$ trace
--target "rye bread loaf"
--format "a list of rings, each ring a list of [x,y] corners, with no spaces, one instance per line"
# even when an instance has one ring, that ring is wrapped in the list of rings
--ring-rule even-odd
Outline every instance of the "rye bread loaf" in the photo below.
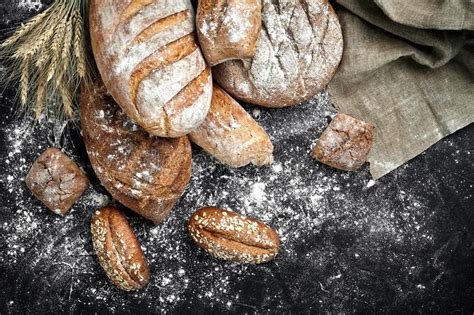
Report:
[[[204,123],[197,129],[189,134],[190,140],[198,145],[222,163],[235,167],[240,167],[252,163],[257,166],[260,166],[272,163],[273,159],[273,146],[268,135],[258,123],[229,95],[218,86],[214,84],[212,102],[210,110]]]
[[[127,207],[157,224],[169,213],[187,185],[190,179],[192,158],[190,142],[186,136],[178,138],[160,138],[149,134],[133,122],[116,104],[101,85],[97,85],[89,90],[83,91],[81,97],[81,121],[83,136],[91,164],[101,182],[114,198]]]
[[[212,207],[206,207],[196,211],[191,217],[188,224],[188,228],[191,236],[198,246],[210,253],[213,256],[220,259],[235,261],[243,263],[258,264],[267,262],[275,258],[278,252],[280,243],[278,235],[271,227],[255,219],[240,215],[234,212]]]
[[[255,53],[257,41],[261,30],[261,0],[199,0],[197,14],[196,18],[197,32],[201,48],[207,61],[210,66],[214,66],[228,60],[237,59],[244,59],[253,57]]]
[[[213,70],[213,74],[218,83],[228,92],[237,98],[253,104],[269,107],[282,107],[295,105],[308,99],[326,87],[333,76],[342,57],[343,45],[342,33],[337,16],[330,4],[325,0],[303,0],[299,1],[287,0],[278,1],[262,0],[262,27],[255,55],[252,60],[236,60],[228,61],[217,66]]]
[[[73,161],[58,148],[49,148],[36,159],[26,177],[25,182],[30,191],[45,205],[52,211],[59,215],[64,216],[87,188],[89,184],[88,179],[74,161]]]
[[[373,144],[375,127],[371,124],[357,119],[345,114],[341,113],[336,115],[318,140],[312,152],[312,157],[317,160],[325,164],[338,169],[349,171],[354,171],[361,167],[367,160]]]
[[[147,262],[142,250],[139,242],[123,213],[117,209],[112,207],[106,207],[96,211],[93,217],[91,227],[93,246],[102,267],[111,281],[119,288],[126,291],[136,290],[142,288],[149,282],[150,276]]]
[[[212,82],[211,73],[198,46],[195,36],[195,18],[193,8],[189,0],[132,0],[114,1],[92,0],[90,7],[90,30],[93,52],[99,70],[106,87],[124,111],[149,133],[163,137],[178,137],[186,134],[198,127],[204,120],[210,105],[212,92]]]

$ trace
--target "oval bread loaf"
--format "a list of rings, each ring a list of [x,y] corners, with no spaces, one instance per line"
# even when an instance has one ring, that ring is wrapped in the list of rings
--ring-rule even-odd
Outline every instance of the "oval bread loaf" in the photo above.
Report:
[[[146,259],[141,249],[140,244],[123,213],[117,209],[112,207],[107,207],[99,210],[95,213],[92,220],[91,229],[94,248],[102,267],[111,281],[119,288],[126,291],[136,290],[144,287],[149,281],[150,275]]]
[[[295,105],[308,99],[326,87],[333,76],[342,57],[343,45],[342,33],[336,14],[327,0],[303,0],[299,1],[287,0],[278,1],[262,0],[262,27],[255,55],[252,60],[234,60],[225,62],[213,68],[213,74],[217,82],[228,92],[237,98],[255,104],[268,107],[282,107]]]
[[[114,1],[92,0],[90,8],[90,25],[91,41],[95,59],[105,85],[122,109],[149,133],[163,137],[179,137],[192,131],[204,121],[210,105],[212,92],[212,80],[210,70],[207,66],[195,39],[195,20],[193,8],[189,0],[132,0]]]
[[[235,167],[240,167],[252,163],[257,166],[260,166],[272,163],[273,159],[273,146],[268,135],[258,123],[229,95],[218,86],[214,85],[213,97],[210,110],[204,123],[197,129],[189,134],[191,141],[197,144],[214,157],[223,163]]]
[[[208,252],[213,256],[220,259],[235,261],[243,263],[258,264],[267,262],[271,260],[277,255],[280,243],[277,233],[267,225],[252,218],[245,217],[234,212],[212,207],[207,207],[196,211],[191,217],[189,221],[188,228],[193,239],[199,246]]]
[[[209,65],[214,66],[228,60],[250,58],[254,56],[257,42],[261,28],[261,0],[199,0],[197,14],[196,18],[197,32],[202,51]]]
[[[115,199],[132,210],[158,224],[171,210],[190,180],[192,159],[191,146],[187,136],[176,138],[161,138],[150,135],[133,122],[117,105],[111,97],[107,95],[103,86],[96,85],[89,91],[83,91],[81,98],[81,122],[84,140],[91,163],[100,181]]]

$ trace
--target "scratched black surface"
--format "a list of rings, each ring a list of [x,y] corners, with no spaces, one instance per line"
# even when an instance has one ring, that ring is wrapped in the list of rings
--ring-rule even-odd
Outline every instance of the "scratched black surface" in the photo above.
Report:
[[[470,126],[441,141],[400,169],[385,177],[369,190],[357,188],[366,186],[368,178],[367,166],[358,174],[343,176],[338,172],[308,161],[308,168],[316,168],[342,186],[348,184],[344,194],[358,194],[360,199],[383,198],[378,204],[397,216],[403,213],[405,205],[399,198],[398,191],[408,191],[416,200],[422,200],[424,213],[419,214],[419,220],[427,219],[423,228],[432,238],[430,242],[421,242],[408,224],[400,224],[398,234],[413,237],[398,244],[379,236],[373,236],[367,230],[342,226],[337,219],[327,220],[305,240],[295,244],[295,255],[282,254],[277,263],[272,263],[265,267],[248,267],[249,276],[243,275],[232,279],[228,296],[239,296],[231,306],[216,301],[212,303],[198,296],[199,284],[191,282],[181,294],[182,299],[168,308],[152,300],[160,289],[154,285],[143,295],[130,295],[111,288],[98,266],[95,257],[76,257],[78,264],[95,267],[80,276],[81,282],[75,285],[73,291],[69,285],[73,280],[66,270],[60,266],[52,267],[48,259],[32,264],[41,242],[68,242],[63,237],[51,237],[52,230],[41,226],[22,255],[13,260],[7,255],[9,239],[13,236],[7,227],[16,215],[18,197],[30,200],[32,204],[41,207],[25,190],[7,192],[5,174],[9,174],[8,164],[4,163],[9,152],[6,132],[20,122],[13,117],[11,108],[16,95],[17,87],[11,86],[2,91],[0,102],[1,125],[0,170],[3,175],[0,195],[0,313],[81,313],[102,312],[129,313],[143,312],[204,313],[214,312],[251,313],[255,312],[334,313],[473,313],[474,306],[474,126]],[[35,12],[18,8],[18,1],[1,1],[0,6],[0,27],[4,36],[9,28]],[[97,190],[103,192],[87,163],[87,158],[77,129],[70,127],[70,140],[63,142],[66,150],[74,155],[86,169]],[[304,134],[298,134],[278,143],[276,149],[277,161],[292,156],[282,146],[306,147],[328,121],[323,121],[319,127]],[[198,252],[187,239],[185,243],[193,254],[184,265],[194,273],[205,273],[208,266],[198,262],[210,260],[205,254]],[[92,252],[87,219],[79,222],[67,233],[70,237],[84,239],[85,252]],[[112,292],[112,298],[99,301],[85,291],[96,286],[98,282]],[[131,213],[126,212],[140,236],[153,226]],[[271,113],[273,119],[282,121],[281,115],[304,113],[306,107],[297,108]],[[151,266],[152,272],[173,268],[174,261],[161,258],[158,266]],[[52,222],[52,216],[46,210],[38,213],[39,220],[47,226]],[[47,143],[47,135],[35,133],[30,142]],[[182,198],[179,208],[196,207],[188,198]],[[215,189],[223,179],[215,178],[207,183],[209,190]],[[22,152],[29,164],[39,153],[39,152]],[[230,174],[227,168],[217,165],[214,175]],[[344,281],[338,286],[332,276],[337,271]],[[311,176],[303,176],[304,182],[297,185],[313,185]],[[90,217],[91,209],[78,209],[81,216]],[[250,167],[242,171],[250,176],[260,173]],[[306,255],[319,262],[313,264],[302,258]],[[344,207],[344,201],[334,202],[332,207]],[[197,149],[193,149],[198,158],[204,155]],[[354,209],[350,208],[347,217],[354,216]],[[289,201],[289,206],[299,207],[295,204]],[[211,262],[217,267],[220,262]],[[297,148],[293,154],[301,153]]]

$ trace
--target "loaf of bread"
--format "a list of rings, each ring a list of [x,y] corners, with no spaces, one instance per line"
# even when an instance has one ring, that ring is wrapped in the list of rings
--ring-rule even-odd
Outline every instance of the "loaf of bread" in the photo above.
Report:
[[[190,143],[187,136],[176,138],[160,138],[149,134],[133,122],[116,104],[112,98],[107,95],[103,86],[98,85],[89,90],[83,91],[81,97],[81,123],[84,140],[91,163],[98,177],[104,186],[114,198],[130,209],[158,224],[171,210],[190,180],[192,155]]]
[[[207,61],[210,66],[214,66],[228,60],[239,59],[252,58],[255,53],[257,41],[261,30],[261,0],[199,0],[197,14],[196,18],[197,32],[201,48]]]
[[[99,70],[106,87],[124,111],[149,133],[163,137],[178,137],[186,134],[198,127],[205,119],[210,105],[212,92],[212,82],[211,73],[199,48],[195,36],[195,18],[193,8],[189,0],[132,0],[114,1],[92,0],[90,7],[90,30],[93,52]]]
[[[119,288],[126,291],[136,290],[142,288],[149,282],[150,276],[146,259],[143,253],[139,242],[123,213],[117,209],[112,207],[108,207],[97,210],[93,217],[91,227],[93,246],[102,267],[111,281]]]
[[[260,166],[272,163],[273,159],[273,146],[268,135],[258,123],[229,95],[218,86],[214,85],[213,97],[211,107],[205,122],[197,129],[189,134],[190,139],[222,163],[235,167],[240,167],[252,163],[257,166]]]
[[[361,167],[366,162],[372,146],[374,137],[374,131],[375,127],[371,124],[357,119],[345,114],[341,113],[335,116],[327,128],[323,133],[317,142],[312,153],[313,158],[323,163],[335,168],[348,171],[354,171]]]
[[[295,105],[310,98],[326,87],[336,70],[342,57],[343,41],[341,29],[335,12],[327,0],[278,1],[262,0],[262,30],[257,45],[256,53],[252,60],[234,60],[225,62],[213,68],[213,74],[218,83],[228,92],[237,98],[251,103],[268,107],[282,107]]]
[[[52,211],[59,215],[64,216],[87,188],[90,182],[76,163],[67,156],[58,148],[49,148],[35,161],[25,179],[26,184],[30,191]]]
[[[188,228],[192,238],[200,247],[208,252],[213,256],[220,259],[235,261],[243,263],[258,264],[267,262],[273,259],[278,253],[280,242],[277,233],[267,225],[257,220],[240,215],[234,212],[212,207],[206,207],[195,212],[191,217],[189,221]]]

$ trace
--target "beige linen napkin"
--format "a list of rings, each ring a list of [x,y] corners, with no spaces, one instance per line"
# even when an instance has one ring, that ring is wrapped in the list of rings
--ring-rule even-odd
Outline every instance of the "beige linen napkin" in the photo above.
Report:
[[[337,10],[343,30],[345,50],[340,69],[329,85],[329,91],[338,110],[363,120],[373,123],[376,127],[376,139],[369,159],[372,177],[378,179],[421,153],[444,137],[474,122],[474,0],[337,0]]]

